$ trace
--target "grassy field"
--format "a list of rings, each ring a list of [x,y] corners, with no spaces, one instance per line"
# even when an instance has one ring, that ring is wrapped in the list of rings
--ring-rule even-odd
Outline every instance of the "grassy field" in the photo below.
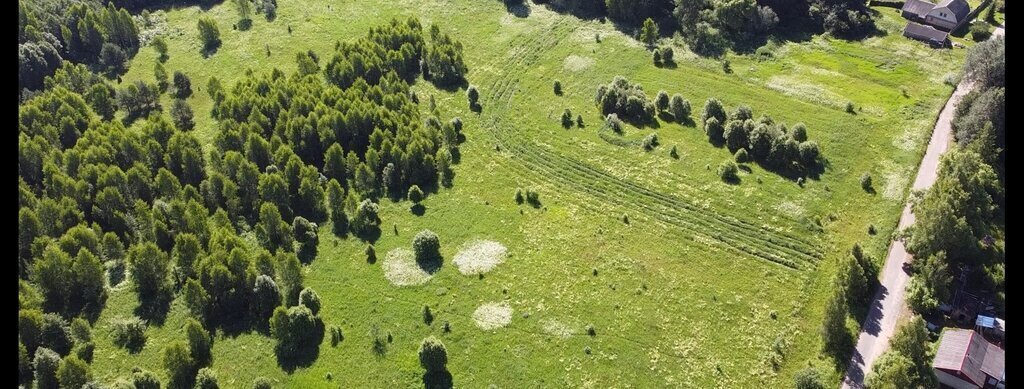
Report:
[[[884,35],[853,43],[821,37],[775,45],[769,60],[729,54],[732,73],[723,73],[720,61],[698,58],[676,44],[676,67],[653,67],[649,52],[610,24],[573,18],[533,5],[525,18],[514,16],[499,1],[348,1],[280,2],[275,21],[258,18],[247,32],[231,29],[238,16],[230,2],[207,10],[194,7],[156,11],[157,31],[169,39],[168,73],[179,69],[191,77],[195,93],[189,100],[197,114],[197,133],[210,149],[216,126],[208,114],[212,104],[203,87],[212,75],[229,87],[247,71],[295,70],[294,53],[311,49],[328,59],[336,41],[354,39],[393,17],[418,16],[426,27],[434,23],[464,43],[470,83],[481,88],[482,113],[469,112],[463,92],[443,92],[422,81],[414,86],[425,109],[427,95],[434,95],[443,118],[462,117],[466,136],[453,188],[427,197],[424,216],[413,216],[407,203],[382,202],[383,235],[376,244],[379,259],[394,248],[408,248],[415,233],[427,227],[440,235],[446,265],[424,285],[396,287],[385,278],[381,260],[369,265],[363,254],[365,242],[335,239],[322,227],[319,257],[305,268],[306,284],[322,295],[324,322],[342,327],[345,339],[335,348],[325,338],[315,364],[287,373],[276,364],[272,339],[258,333],[215,337],[213,368],[226,388],[248,387],[256,376],[265,376],[287,387],[422,386],[416,351],[421,339],[434,334],[445,342],[456,387],[654,387],[787,387],[793,374],[810,363],[824,367],[835,380],[840,373],[819,354],[822,306],[837,262],[858,241],[876,258],[882,258],[938,111],[953,88],[942,82],[962,64],[965,49],[935,51],[902,37],[898,10],[879,8]],[[662,121],[652,126],[626,129],[626,139],[636,139],[655,131],[662,145],[649,152],[600,137],[601,115],[593,102],[594,90],[618,74],[640,83],[651,97],[659,90],[681,94],[693,104],[695,118],[707,97],[718,97],[730,111],[741,103],[788,125],[803,122],[829,162],[825,174],[803,186],[752,164],[736,186],[721,182],[713,169],[732,155],[709,144],[701,128]],[[126,288],[113,291],[97,327],[95,375],[106,383],[140,366],[164,375],[158,352],[169,340],[180,338],[187,310],[176,300],[165,323],[148,328],[149,342],[139,354],[129,354],[111,344],[110,321],[129,315],[136,304],[133,292]],[[450,262],[463,244],[478,239],[496,240],[508,248],[509,259],[482,277],[461,275]],[[492,330],[478,329],[472,317],[477,306],[505,301],[514,309],[510,325]],[[208,59],[201,55],[195,20],[204,12],[219,21],[223,45]],[[123,82],[152,78],[156,53],[147,47],[136,56]],[[516,187],[534,187],[540,194],[542,208],[516,205],[512,198]],[[558,117],[565,107],[584,117],[585,128],[562,129]],[[383,356],[371,351],[373,327],[394,337]],[[861,191],[858,179],[865,171],[874,176],[876,194]],[[420,309],[429,304],[436,318],[431,327],[423,324]],[[551,93],[553,79],[562,80],[563,96]],[[858,108],[854,115],[843,111],[848,100]],[[877,226],[878,235],[867,235],[868,224]],[[446,320],[452,325],[450,334],[440,330]],[[824,231],[813,231],[814,220],[820,220]],[[594,325],[596,336],[586,334],[586,325]],[[674,144],[680,159],[667,155]]]

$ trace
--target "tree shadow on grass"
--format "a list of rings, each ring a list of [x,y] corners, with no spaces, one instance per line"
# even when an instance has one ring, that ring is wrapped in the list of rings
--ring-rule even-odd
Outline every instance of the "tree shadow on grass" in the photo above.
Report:
[[[134,309],[134,314],[140,318],[158,326],[162,326],[170,309],[171,296],[165,295],[142,299],[147,303],[139,303],[141,304]]]
[[[415,204],[410,207],[410,209],[411,213],[417,216],[423,216],[425,213],[426,208],[424,205],[420,204]]]
[[[423,270],[429,274],[434,274],[440,270],[443,264],[444,260],[442,256],[438,255],[438,256],[432,258],[422,259],[417,259],[417,265]]]
[[[453,378],[450,372],[446,371],[429,372],[425,372],[422,377],[425,389],[448,389],[453,388]]]
[[[360,231],[359,233],[355,233],[354,235],[365,242],[374,243],[379,239],[382,233],[380,227],[373,227],[365,231]]]
[[[204,59],[210,57],[216,53],[219,49],[222,43],[219,39],[217,41],[203,47],[201,53]]]

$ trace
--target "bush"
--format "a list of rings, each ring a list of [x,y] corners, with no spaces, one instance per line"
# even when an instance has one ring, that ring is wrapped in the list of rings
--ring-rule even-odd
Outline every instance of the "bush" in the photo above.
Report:
[[[168,58],[168,47],[166,41],[163,37],[155,37],[151,42],[151,44],[158,55],[158,62],[165,62]]]
[[[211,360],[212,338],[202,324],[194,319],[188,318],[186,324],[186,333],[188,340],[188,346],[191,356],[196,363],[200,365],[207,365]]]
[[[272,384],[271,380],[265,377],[257,377],[253,382],[252,389],[272,389]]]
[[[204,50],[210,50],[216,47],[220,44],[219,30],[215,21],[211,17],[205,16],[199,19],[197,24],[201,40],[203,43]]]
[[[584,127],[584,119],[583,121],[582,115],[577,115],[576,122],[577,127],[582,128]]]
[[[373,244],[369,244],[365,250],[365,254],[367,258],[367,262],[371,263],[375,262],[377,258],[376,257],[375,249]]]
[[[706,101],[702,110],[700,119],[702,123],[706,123],[708,119],[714,117],[720,123],[725,123],[727,119],[726,112],[721,102],[715,98],[710,98]]]
[[[59,315],[52,313],[43,314],[39,337],[39,346],[47,348],[52,350],[63,356],[69,354],[74,344],[68,323]]]
[[[853,102],[849,101],[845,104],[845,110],[847,113],[851,113],[851,114],[855,112],[854,106]]]
[[[526,201],[530,204],[535,207],[540,207],[539,193],[532,189],[526,189]]]
[[[658,138],[656,133],[651,133],[643,138],[642,143],[641,143],[644,150],[647,151],[653,150],[658,144]]]
[[[86,341],[77,345],[74,350],[74,355],[84,361],[90,363],[92,362],[95,348],[95,343],[90,341]]]
[[[429,307],[430,306],[424,305],[422,312],[424,324],[430,325],[433,321],[434,317]]]
[[[145,335],[146,324],[140,319],[136,317],[126,319],[122,319],[114,322],[113,327],[114,341],[115,345],[132,350],[141,349],[146,341],[146,333]]]
[[[321,307],[321,300],[317,293],[312,289],[307,287],[300,292],[299,299],[300,304],[306,307],[310,310],[313,315],[318,315],[319,311]]]
[[[656,107],[659,112],[662,112],[668,109],[670,103],[670,99],[666,91],[662,90],[656,95],[655,104]]]
[[[816,369],[812,367],[808,367],[796,373],[794,380],[794,387],[797,389],[824,389],[828,386],[824,382],[820,372]]]
[[[174,123],[176,128],[181,131],[186,131],[194,129],[194,118],[192,108],[182,99],[175,99],[171,106],[170,113],[172,120]]]
[[[705,123],[705,131],[708,138],[711,143],[716,144],[722,144],[724,141],[724,129],[720,121],[714,117],[709,117]]]
[[[803,142],[807,141],[807,137],[806,126],[802,123],[798,123],[793,126],[792,132],[791,130],[791,135],[793,139],[799,142]]]
[[[47,388],[57,389],[58,385],[58,378],[57,374],[61,360],[60,355],[52,350],[45,347],[40,347],[36,350],[33,362],[35,383],[35,387],[40,389]]]
[[[441,257],[440,250],[440,244],[438,236],[433,232],[429,230],[422,230],[414,237],[413,246],[416,261],[421,264],[432,263],[439,261]]]
[[[737,163],[745,163],[750,161],[750,159],[746,149],[740,148],[742,149],[737,150],[735,154],[734,153],[734,158]]]
[[[409,189],[407,194],[408,200],[415,204],[419,204],[423,200],[424,196],[423,192],[418,185],[412,185]]]
[[[658,50],[654,50],[652,55],[653,61],[656,66],[658,66],[662,65],[662,61],[661,52]]]
[[[735,162],[730,160],[724,162],[720,164],[717,171],[720,177],[723,181],[731,182],[735,182],[738,178],[738,167]]]
[[[679,159],[679,155],[677,149],[678,148],[674,145],[673,145],[670,151],[669,155],[674,159]]]
[[[380,207],[369,199],[364,199],[357,208],[354,216],[351,221],[351,229],[357,234],[367,234],[378,228],[380,221],[378,214]]]
[[[175,96],[181,99],[189,97],[192,93],[191,86],[191,82],[188,76],[180,71],[174,71],[172,78],[173,85],[175,90],[174,91]]]
[[[331,343],[332,347],[335,346],[343,340],[343,334],[341,330],[338,326],[331,326],[329,331],[331,335]]]
[[[593,325],[591,324],[586,327],[586,331],[589,336],[596,336],[596,331]]]
[[[871,191],[873,186],[872,179],[871,175],[869,173],[865,173],[861,176],[860,180],[860,184],[863,190],[866,191],[870,192]]]
[[[673,64],[674,62],[674,50],[670,47],[665,47],[661,49],[661,51],[662,61],[666,64]]]
[[[195,378],[195,389],[219,389],[218,381],[217,377],[214,371],[209,368],[201,368],[198,372]]]
[[[598,86],[595,102],[600,108],[603,115],[614,113],[621,117],[642,122],[647,122],[653,119],[655,109],[653,104],[649,102],[640,84],[632,84],[622,76],[616,76],[610,84]]]
[[[135,389],[161,389],[161,382],[157,375],[151,371],[139,369],[132,374],[132,382]]]
[[[623,132],[623,122],[619,119],[617,114],[611,113],[606,116],[605,124],[613,131],[620,134]]]
[[[989,29],[988,23],[981,21],[977,21],[972,23],[969,29],[970,32],[974,41],[979,42],[986,40],[992,35],[991,31]],[[990,5],[990,9],[992,8]]]
[[[561,123],[563,127],[567,129],[573,126],[572,114],[571,112],[567,107],[563,112],[561,116]]]
[[[514,199],[517,204],[522,204],[524,201],[523,192],[521,188],[516,188]]]
[[[168,376],[170,379],[170,386],[177,387],[187,387],[193,380],[198,367],[196,361],[192,358],[191,353],[187,346],[182,341],[177,341],[163,348],[161,354],[163,366],[167,371]]]
[[[670,103],[670,110],[677,122],[681,122],[690,116],[691,110],[690,104],[687,100],[683,99],[680,94],[676,94],[672,96]]]
[[[555,80],[553,84],[553,90],[555,95],[562,95],[563,91],[562,90],[562,86],[559,80]]]
[[[69,355],[68,357],[60,361],[60,368],[57,369],[57,379],[60,383],[60,388],[80,388],[88,382],[92,380],[92,373],[89,369],[89,365],[74,355]]]
[[[874,235],[877,233],[876,226],[875,228],[874,224],[869,224],[867,231],[869,235]]]
[[[447,357],[447,351],[443,343],[435,337],[432,336],[425,339],[421,344],[419,351],[419,358],[421,366],[429,373],[446,371]]]
[[[479,92],[476,86],[471,85],[467,90],[467,97],[470,107],[473,108],[478,105],[479,96]]]

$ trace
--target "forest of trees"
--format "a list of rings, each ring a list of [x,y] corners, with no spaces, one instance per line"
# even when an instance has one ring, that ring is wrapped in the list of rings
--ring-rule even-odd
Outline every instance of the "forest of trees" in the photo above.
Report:
[[[188,324],[187,339],[166,344],[160,353],[172,387],[205,387],[217,381],[209,368],[209,334],[214,328],[229,332],[256,330],[277,339],[276,353],[282,366],[306,365],[324,334],[319,295],[303,286],[302,265],[315,259],[320,225],[330,222],[332,233],[373,241],[380,232],[377,202],[386,195],[400,201],[411,188],[428,193],[452,184],[453,154],[457,156],[463,123],[457,117],[443,122],[435,109],[422,115],[409,84],[422,74],[443,85],[465,83],[461,44],[432,26],[430,43],[424,40],[419,20],[395,21],[373,28],[365,38],[340,43],[324,63],[312,52],[298,54],[299,72],[288,76],[276,69],[268,74],[248,73],[228,90],[215,78],[208,79],[205,90],[215,102],[211,114],[218,123],[213,149],[207,154],[194,133],[191,107],[182,99],[191,93],[191,79],[175,71],[172,88],[138,80],[116,91],[96,70],[96,56],[86,49],[102,41],[132,54],[138,50],[137,29],[116,24],[125,10],[79,5],[68,14],[84,34],[63,34],[73,51],[55,50],[55,68],[38,72],[19,86],[38,89],[19,106],[19,230],[18,234],[20,382],[45,387],[77,387],[91,380],[89,369],[93,345],[87,333],[106,303],[107,286],[131,282],[138,300],[137,317],[122,318],[115,327],[115,342],[135,353],[144,346],[146,323],[162,323],[171,301],[179,297],[196,319]],[[36,18],[28,6],[21,5],[23,45],[41,45],[39,29],[52,28],[57,19]],[[158,378],[143,370],[130,378],[140,388]],[[163,92],[177,95],[167,116],[158,99]],[[124,120],[114,120],[116,111],[123,111]]]

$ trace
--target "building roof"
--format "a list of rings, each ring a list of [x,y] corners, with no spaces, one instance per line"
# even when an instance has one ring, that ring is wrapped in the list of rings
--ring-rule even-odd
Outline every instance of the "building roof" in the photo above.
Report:
[[[924,18],[930,10],[931,11],[935,6],[935,4],[927,1],[921,0],[906,0],[902,8],[902,12],[909,12],[916,15],[921,18]]]
[[[956,17],[958,21],[963,21],[970,12],[970,7],[966,0],[944,0],[938,4],[938,7],[945,7],[949,9]]]
[[[987,328],[995,328],[995,318],[981,315],[978,315],[976,321],[976,326]]]
[[[904,30],[904,36],[931,41],[938,43],[944,43],[947,39],[947,33],[931,27],[912,22],[908,22]]]
[[[933,368],[958,372],[979,386],[984,386],[986,379],[986,375],[993,377],[1003,377],[1005,373],[1005,351],[988,342],[981,336],[972,330],[958,329],[951,329],[943,333],[933,364]]]

